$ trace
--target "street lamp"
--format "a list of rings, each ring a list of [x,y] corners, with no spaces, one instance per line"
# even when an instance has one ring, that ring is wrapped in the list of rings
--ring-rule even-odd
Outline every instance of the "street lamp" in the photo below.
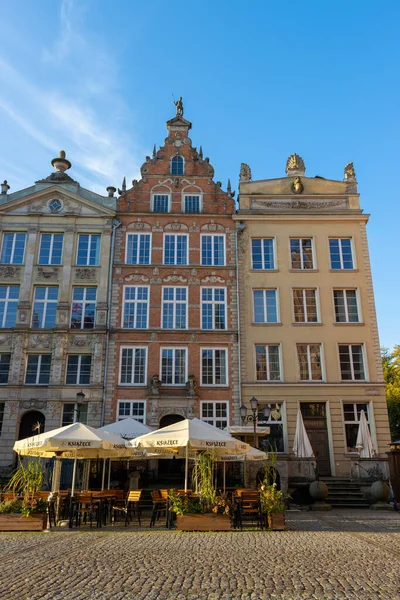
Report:
[[[254,432],[254,447],[257,448],[257,431],[256,433],[257,422],[259,421],[258,410],[258,400],[253,396],[250,401],[250,405],[253,415],[247,415],[247,408],[243,403],[240,409],[240,413],[243,425],[246,422],[253,422]],[[271,411],[271,407],[268,403],[263,410],[263,420],[268,421]]]
[[[82,405],[85,398],[85,394],[81,391],[76,394],[76,401],[74,405],[73,419],[73,423],[79,422],[78,421],[78,407]]]

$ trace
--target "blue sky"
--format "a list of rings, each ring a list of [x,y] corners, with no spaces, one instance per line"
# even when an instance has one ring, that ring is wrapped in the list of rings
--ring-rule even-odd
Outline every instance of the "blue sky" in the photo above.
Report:
[[[398,42],[399,3],[364,0],[325,2],[218,1],[184,2],[118,0],[20,0],[14,3],[2,1],[2,41],[0,53],[0,125],[1,129],[0,178],[7,178],[13,192],[52,172],[49,162],[62,147],[74,165],[70,174],[84,186],[103,193],[107,185],[120,185],[123,175],[131,182],[154,143],[161,145],[165,137],[165,121],[174,115],[173,97],[184,97],[185,115],[193,123],[192,138],[195,145],[203,147],[224,186],[229,177],[236,189],[241,161],[250,164],[254,179],[283,176],[287,155],[297,151],[305,160],[308,175],[342,179],[344,164],[354,160],[364,211],[372,214],[368,230],[381,340],[381,344],[390,347],[400,342],[399,286],[397,242],[399,221],[399,80],[400,46]]]

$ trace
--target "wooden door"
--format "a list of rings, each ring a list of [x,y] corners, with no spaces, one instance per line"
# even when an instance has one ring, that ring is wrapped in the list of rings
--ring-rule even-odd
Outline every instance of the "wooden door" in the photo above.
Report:
[[[321,476],[331,476],[329,445],[326,415],[326,407],[325,403],[301,403],[301,410],[305,427],[316,458],[318,474]]]

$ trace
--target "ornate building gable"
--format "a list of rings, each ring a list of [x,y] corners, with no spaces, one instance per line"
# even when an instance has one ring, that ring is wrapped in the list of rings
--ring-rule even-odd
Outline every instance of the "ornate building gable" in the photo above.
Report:
[[[208,157],[204,157],[202,147],[198,149],[192,146],[192,140],[188,137],[188,133],[191,128],[191,123],[183,118],[183,106],[182,101],[177,101],[180,105],[176,105],[178,114],[167,122],[168,135],[163,146],[158,149],[154,146],[152,155],[147,157],[141,168],[141,179],[132,181],[132,187],[127,190],[125,180],[119,192],[118,211],[126,212],[158,212],[154,206],[154,195],[158,198],[163,195],[168,196],[170,204],[168,208],[168,212],[176,213],[185,212],[184,207],[185,196],[200,196],[201,213],[233,214],[235,207],[232,193],[228,182],[227,191],[223,191],[221,182],[214,182],[214,169],[211,164]]]

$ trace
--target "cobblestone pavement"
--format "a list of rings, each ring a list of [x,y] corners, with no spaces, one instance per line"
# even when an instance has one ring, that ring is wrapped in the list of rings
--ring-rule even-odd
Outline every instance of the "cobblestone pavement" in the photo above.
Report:
[[[395,600],[400,599],[400,514],[392,512],[377,513],[369,510],[320,513],[290,511],[286,512],[288,532],[264,532],[254,531],[215,533],[184,533],[175,531],[115,528],[88,531],[64,530],[47,533],[0,533],[0,600],[9,600],[265,600],[336,599]]]

